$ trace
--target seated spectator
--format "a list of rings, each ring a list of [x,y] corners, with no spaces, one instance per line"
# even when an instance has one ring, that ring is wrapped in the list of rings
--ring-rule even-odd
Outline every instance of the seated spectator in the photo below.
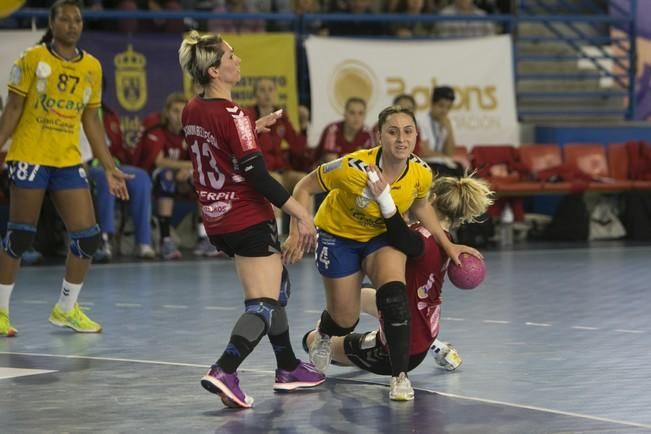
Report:
[[[392,27],[392,33],[397,36],[406,38],[415,37],[428,37],[434,35],[434,27],[432,22],[427,22],[419,21],[417,22],[411,21],[394,24]],[[400,0],[398,3],[394,13],[399,13],[408,16],[415,17],[423,15],[430,12],[426,0]]]
[[[151,180],[148,174],[143,169],[130,165],[133,156],[124,146],[124,141],[120,126],[119,116],[103,103],[102,108],[102,115],[110,151],[123,172],[132,176],[125,181],[129,193],[128,208],[134,224],[136,249],[133,255],[142,259],[152,259],[156,256],[152,246],[151,221]],[[102,244],[93,257],[96,262],[106,262],[112,259],[112,240],[116,232],[115,227],[115,207],[116,199],[110,192],[103,168],[94,161],[90,146],[82,128],[80,132],[80,146],[82,154],[82,161],[89,163],[88,174],[93,183],[94,204],[102,236]]]
[[[208,21],[208,31],[215,33],[236,33],[261,32],[265,32],[265,24],[264,20],[255,19],[243,20],[232,20],[217,19]],[[213,11],[217,13],[253,13],[257,12],[254,6],[248,3],[244,0],[225,0],[223,6],[217,6]]]
[[[182,255],[171,236],[171,219],[174,207],[174,202],[178,195],[184,195],[194,198],[194,188],[192,184],[192,177],[193,169],[188,146],[184,140],[181,129],[181,113],[188,99],[181,93],[172,93],[167,97],[164,109],[161,111],[160,124],[153,126],[144,132],[138,145],[137,158],[140,167],[151,172],[154,186],[154,194],[157,198],[156,209],[160,232],[160,254],[163,259],[168,260],[179,259]],[[198,256],[216,256],[220,254],[210,243],[202,223],[198,223],[198,242],[194,252]]]
[[[344,155],[360,149],[369,148],[373,146],[373,140],[371,130],[364,125],[365,121],[367,108],[365,100],[357,97],[351,97],[346,101],[344,111],[344,119],[341,121],[330,123],[324,129],[321,135],[319,143],[316,150],[315,161],[318,164],[334,160]]]
[[[456,144],[452,124],[448,115],[455,98],[454,90],[448,86],[438,86],[433,89],[430,112],[418,119],[418,123],[421,135],[420,157],[429,164],[432,169],[441,176],[461,176],[465,173],[462,165],[452,160]]]
[[[301,132],[297,133],[291,123],[285,110],[283,110],[282,115],[271,128],[269,132],[258,133],[258,141],[264,157],[267,168],[271,175],[291,193],[295,185],[306,175],[305,158],[307,151],[307,144],[306,132],[309,115],[304,113],[307,109],[303,107],[301,123]],[[277,104],[278,95],[276,86],[273,80],[266,78],[260,78],[254,85],[256,104],[247,108],[252,118],[258,119],[283,108]],[[281,210],[274,208],[278,222],[281,216]],[[279,229],[282,233],[282,225],[278,224]]]
[[[306,14],[312,14],[319,13],[321,10],[317,0],[293,0],[293,13],[298,16],[302,16]],[[309,34],[323,34],[327,33],[320,21],[310,21],[304,23],[304,31]],[[302,42],[299,46],[302,47]]]
[[[438,35],[444,38],[458,38],[479,37],[488,36],[496,34],[496,30],[494,24],[489,21],[444,21],[439,23],[436,27]],[[439,13],[441,16],[450,15],[454,16],[459,15],[486,16],[486,12],[476,7],[472,0],[455,0],[452,4],[442,9]]]
[[[377,21],[352,21],[338,22],[334,21],[326,24],[327,33],[331,36],[372,36],[385,35],[386,31],[385,24]],[[373,14],[374,12],[371,7],[371,0],[347,0],[345,9],[332,11],[338,13],[346,13],[360,16]]]
[[[171,20],[165,19],[145,20],[129,18],[127,19],[121,19],[117,21],[117,28],[119,32],[128,33],[147,31],[179,33],[183,31],[185,27],[182,20]],[[120,10],[125,11],[159,11],[163,10],[170,11],[180,11],[182,8],[177,0],[119,0],[115,6]],[[111,1],[104,5],[106,9],[111,9],[110,5]]]

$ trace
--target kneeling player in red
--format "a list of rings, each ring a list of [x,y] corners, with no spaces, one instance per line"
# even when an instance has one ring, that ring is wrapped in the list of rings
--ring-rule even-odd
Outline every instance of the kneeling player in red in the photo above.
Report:
[[[370,167],[368,187],[380,206],[387,229],[390,244],[407,255],[406,281],[410,323],[409,370],[414,369],[423,361],[430,349],[438,364],[448,370],[455,370],[461,363],[461,359],[451,345],[438,341],[441,301],[441,292],[449,260],[443,248],[437,244],[430,232],[417,223],[408,227],[398,212],[380,172],[377,168]],[[446,177],[436,179],[432,186],[430,200],[444,229],[448,230],[466,222],[472,222],[492,204],[492,191],[484,181],[469,177],[457,178]],[[381,326],[377,329],[364,333],[351,333],[343,337],[332,337],[332,359],[334,364],[357,367],[381,375],[391,375],[391,365]],[[377,317],[375,290],[371,288],[362,288],[362,311]],[[303,341],[305,349],[315,338],[316,331],[306,333]]]

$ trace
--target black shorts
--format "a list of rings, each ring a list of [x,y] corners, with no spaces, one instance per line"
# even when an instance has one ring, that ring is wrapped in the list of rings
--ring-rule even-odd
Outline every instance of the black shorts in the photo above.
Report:
[[[362,369],[380,375],[391,375],[392,373],[390,360],[387,348],[383,345],[378,336],[379,330],[363,333],[352,333],[347,335],[344,339],[344,351],[353,364]],[[427,351],[419,354],[410,356],[408,371],[410,371],[417,367],[423,361],[427,354]]]
[[[219,250],[231,257],[236,255],[246,257],[266,257],[281,251],[278,231],[275,220],[270,220],[246,228],[240,231],[219,235],[212,235],[209,237],[212,244]]]

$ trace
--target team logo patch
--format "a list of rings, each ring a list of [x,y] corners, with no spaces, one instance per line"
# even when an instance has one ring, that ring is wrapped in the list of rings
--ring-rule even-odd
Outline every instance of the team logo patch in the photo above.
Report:
[[[341,167],[342,163],[342,158],[335,160],[328,163],[324,164],[323,173],[327,173],[337,169]]]
[[[371,200],[372,199],[362,196],[357,196],[355,200],[355,203],[358,208],[362,208],[362,209],[367,207]]]
[[[36,84],[36,89],[38,93],[45,93],[46,89],[47,79],[51,74],[52,70],[50,65],[45,62],[40,61],[37,66],[36,71],[36,75],[37,79]]]
[[[14,85],[18,85],[20,82],[22,78],[22,70],[18,65],[14,64],[11,69],[10,74],[9,84]]]
[[[209,220],[217,220],[223,217],[232,207],[232,202],[218,201],[211,204],[202,206],[202,211],[203,217]]]
[[[86,87],[83,92],[83,94],[82,99],[84,104],[87,104],[90,99],[91,95],[92,95],[92,91],[90,87]]]

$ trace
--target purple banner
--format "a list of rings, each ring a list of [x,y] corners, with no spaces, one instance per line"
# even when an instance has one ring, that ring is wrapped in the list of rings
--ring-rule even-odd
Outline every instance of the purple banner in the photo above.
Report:
[[[173,92],[184,92],[183,76],[178,61],[178,48],[181,42],[180,35],[154,34],[139,33],[127,35],[118,33],[84,32],[80,45],[101,61],[105,82],[103,98],[105,103],[120,115],[122,128],[128,144],[133,144],[142,123],[142,119],[148,114],[161,111],[167,96]]]

